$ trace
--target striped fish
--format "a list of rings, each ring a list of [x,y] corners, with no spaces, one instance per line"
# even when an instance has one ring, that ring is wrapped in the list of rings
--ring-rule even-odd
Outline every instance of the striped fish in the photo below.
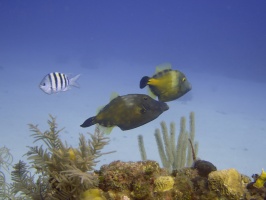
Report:
[[[79,86],[76,82],[77,79],[79,78],[80,74],[75,76],[71,78],[69,78],[66,74],[57,72],[53,72],[46,75],[41,82],[39,86],[41,90],[48,94],[58,93],[58,92],[70,90],[71,86],[79,87]]]

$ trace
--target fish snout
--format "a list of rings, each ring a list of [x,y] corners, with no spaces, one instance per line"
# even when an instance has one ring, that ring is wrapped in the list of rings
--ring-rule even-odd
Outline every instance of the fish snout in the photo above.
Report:
[[[189,83],[188,86],[188,87],[189,92],[192,88],[192,84]]]
[[[160,102],[161,106],[160,104],[161,109],[163,112],[169,109],[169,106],[164,102]]]

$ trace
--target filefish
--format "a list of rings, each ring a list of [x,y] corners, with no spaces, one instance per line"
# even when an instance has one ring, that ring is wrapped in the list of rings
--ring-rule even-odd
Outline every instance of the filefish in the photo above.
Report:
[[[178,99],[179,98],[191,90],[192,88],[191,84],[189,82],[186,77],[181,71],[177,70],[173,70],[170,68],[167,69],[159,70],[158,69],[156,74],[151,77],[145,76],[141,79],[140,83],[140,87],[141,89],[148,85],[151,92],[153,96],[157,96],[159,101],[166,102]]]
[[[151,98],[150,96],[142,94],[130,94],[122,96],[117,96],[101,109],[97,115],[89,118],[80,126],[84,128],[91,126],[97,123],[104,127],[111,127],[118,126],[122,130],[129,130],[143,125],[155,119],[165,111],[169,109],[168,105],[166,103],[157,101]]]
[[[39,86],[42,91],[48,94],[51,94],[69,90],[71,87],[72,86],[79,87],[79,86],[76,82],[77,79],[79,78],[80,74],[75,76],[71,78],[69,78],[66,74],[57,72],[53,72],[46,75],[41,82]]]

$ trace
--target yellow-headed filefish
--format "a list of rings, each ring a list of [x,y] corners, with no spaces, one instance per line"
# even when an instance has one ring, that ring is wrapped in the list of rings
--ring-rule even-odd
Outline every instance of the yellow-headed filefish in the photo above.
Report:
[[[97,123],[104,127],[111,127],[118,126],[122,130],[129,130],[143,125],[153,120],[165,111],[169,109],[168,105],[166,103],[157,101],[151,98],[150,96],[142,94],[127,94],[129,95],[118,96],[113,99],[105,106],[101,109],[97,115],[89,118],[80,126],[83,127],[88,127]]]
[[[156,74],[151,77],[145,76],[141,79],[140,83],[140,87],[141,89],[148,85],[153,95],[158,96],[158,100],[161,101],[166,102],[170,101],[175,100],[182,96],[191,90],[192,86],[191,85],[184,74],[181,72],[177,70],[171,70],[171,64],[168,68],[160,69],[156,69]]]

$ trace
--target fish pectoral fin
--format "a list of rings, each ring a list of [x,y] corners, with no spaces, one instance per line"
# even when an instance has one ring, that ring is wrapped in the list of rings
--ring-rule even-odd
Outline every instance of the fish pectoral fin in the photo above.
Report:
[[[95,121],[95,117],[91,117],[89,118],[83,122],[83,124],[79,125],[84,128],[94,125],[96,122]]]
[[[100,131],[108,135],[111,133],[114,127],[115,126],[109,127],[105,127],[101,125],[99,125],[99,127]]]

